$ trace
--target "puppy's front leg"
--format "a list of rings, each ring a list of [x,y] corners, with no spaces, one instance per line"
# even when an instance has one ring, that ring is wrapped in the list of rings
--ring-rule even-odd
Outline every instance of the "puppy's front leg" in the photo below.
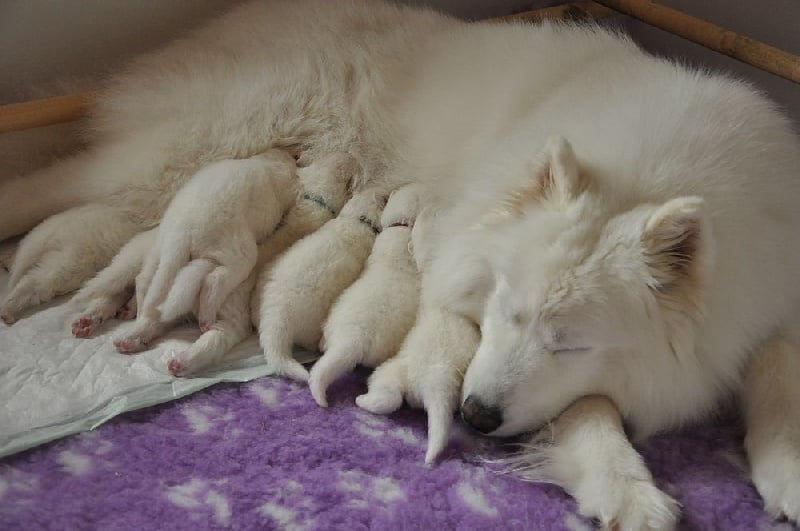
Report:
[[[752,480],[764,500],[766,510],[777,517],[785,516],[796,523],[800,523],[800,386],[800,346],[783,338],[777,338],[768,342],[753,356],[746,372],[743,402],[747,432],[745,444],[751,467]]]
[[[663,530],[675,528],[678,512],[678,503],[657,488],[641,457],[632,446],[624,432],[620,414],[612,402],[604,397],[592,396],[577,400],[549,426],[535,435],[530,447],[517,456],[523,474],[531,479],[547,481],[560,485],[576,499],[580,512],[588,517],[598,518],[605,528],[620,530]]]

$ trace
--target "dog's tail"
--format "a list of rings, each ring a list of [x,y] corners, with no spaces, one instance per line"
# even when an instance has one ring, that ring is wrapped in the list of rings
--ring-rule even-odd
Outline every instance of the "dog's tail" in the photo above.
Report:
[[[344,348],[329,348],[320,360],[318,360],[311,370],[309,380],[309,386],[313,397],[319,406],[324,407],[328,405],[326,394],[327,389],[332,382],[345,372],[352,370],[363,357],[362,352],[353,345],[345,344]]]
[[[174,283],[168,293],[164,301],[159,308],[162,320],[171,321],[191,311],[195,304],[204,280],[209,273],[214,269],[215,265],[209,259],[196,259],[191,261],[180,270],[175,277]]]

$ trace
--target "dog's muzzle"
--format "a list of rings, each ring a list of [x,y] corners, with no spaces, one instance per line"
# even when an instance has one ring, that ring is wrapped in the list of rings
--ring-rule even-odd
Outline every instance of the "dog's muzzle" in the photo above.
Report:
[[[478,398],[474,395],[469,395],[461,406],[461,414],[464,420],[471,426],[478,431],[485,434],[491,433],[501,426],[503,422],[502,412],[499,408],[487,406]]]

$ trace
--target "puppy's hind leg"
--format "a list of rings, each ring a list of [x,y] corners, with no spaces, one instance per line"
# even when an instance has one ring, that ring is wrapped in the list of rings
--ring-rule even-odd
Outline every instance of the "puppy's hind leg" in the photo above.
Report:
[[[96,327],[106,320],[117,315],[132,297],[137,273],[141,268],[146,253],[152,246],[155,236],[155,229],[135,235],[120,251],[114,258],[109,266],[104,269],[93,278],[73,297],[71,304],[83,308],[81,315],[72,324],[72,332],[75,337],[87,337],[92,334]]]
[[[188,349],[168,363],[168,369],[176,377],[187,376],[219,363],[231,349],[248,336],[252,330],[250,322],[249,309],[250,292],[255,279],[247,281],[236,288],[225,301],[220,309],[220,319],[213,325],[211,329],[203,333]]]
[[[775,338],[754,353],[746,372],[743,399],[746,427],[745,445],[750,462],[752,480],[764,500],[767,511],[777,517],[785,516],[796,524],[800,524],[800,387],[800,344],[783,338]]]
[[[3,304],[2,317],[7,324],[14,323],[20,313],[31,307],[48,301],[57,296],[77,289],[100,269],[106,266],[119,249],[140,229],[135,222],[113,208],[105,205],[93,204],[77,208],[52,217],[33,231],[22,241],[12,269],[11,290]]]
[[[623,429],[621,415],[611,401],[604,397],[590,396],[577,400],[553,422],[535,436],[511,462],[522,476],[535,481],[547,481],[561,486],[577,500],[579,510],[584,516],[598,518],[604,529],[636,530],[670,530],[675,528],[679,511],[677,502],[657,488],[642,458],[631,445]]]
[[[209,330],[217,318],[217,312],[223,302],[236,287],[247,279],[256,263],[258,256],[258,248],[255,241],[247,235],[234,233],[227,243],[224,253],[216,252],[219,265],[207,275],[199,294],[198,301],[198,320],[202,331]]]

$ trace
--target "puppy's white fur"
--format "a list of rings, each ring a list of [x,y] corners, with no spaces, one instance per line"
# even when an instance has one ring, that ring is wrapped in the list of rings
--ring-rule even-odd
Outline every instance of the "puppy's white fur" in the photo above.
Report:
[[[367,393],[356,398],[356,405],[377,414],[388,414],[400,408],[405,398],[412,407],[423,407],[428,415],[428,441],[425,462],[432,463],[446,446],[453,420],[453,414],[458,407],[462,378],[478,345],[480,335],[477,327],[466,318],[438,307],[429,307],[422,304],[419,309],[416,322],[406,337],[398,354],[379,366],[369,378]]]
[[[362,276],[341,295],[334,305],[325,323],[320,348],[325,354],[315,364],[310,372],[309,385],[315,401],[321,406],[327,406],[326,389],[339,376],[359,364],[369,367],[376,367],[396,353],[415,320],[420,288],[417,267],[411,252],[411,232],[419,206],[418,185],[407,185],[391,194],[381,217],[382,232],[377,236]]]
[[[235,288],[222,304],[217,322],[186,350],[168,362],[168,368],[174,376],[188,376],[220,362],[230,350],[251,332],[251,304],[260,303],[260,297],[254,296],[258,279],[267,276],[274,258],[306,234],[314,231],[333,215],[328,209],[338,212],[346,201],[347,185],[358,171],[351,156],[344,154],[331,154],[308,167],[298,170],[299,182],[304,191],[304,196],[297,199],[296,203],[285,215],[276,231],[259,244],[259,256],[256,266],[245,281]],[[180,272],[187,276],[186,280],[176,279],[175,285],[163,307],[162,318],[171,319],[195,309],[194,302],[198,291],[189,287],[199,285],[195,279],[203,276],[208,267],[199,261],[192,261],[198,266],[185,268]],[[182,293],[171,293],[183,286]]]
[[[210,165],[199,172],[179,192],[169,207],[159,227],[155,246],[149,254],[136,281],[138,316],[132,327],[114,341],[119,351],[129,353],[141,350],[163,331],[168,321],[162,317],[162,308],[172,287],[178,301],[167,304],[167,318],[176,318],[175,311],[169,307],[180,307],[197,298],[197,315],[204,333],[216,322],[218,309],[232,291],[249,276],[257,260],[257,244],[273,231],[297,197],[295,162],[289,154],[281,150],[271,150],[250,159],[222,161]],[[185,266],[189,267],[173,288],[173,283]]]
[[[347,199],[347,189],[356,178],[359,171],[357,161],[351,156],[345,153],[331,153],[322,156],[307,166],[297,169],[298,179],[304,194],[286,215],[277,229],[263,244],[259,245],[258,277],[251,301],[251,317],[253,325],[258,327],[260,323],[260,315],[264,290],[276,259],[299,240],[316,231],[338,214]]]
[[[280,257],[271,270],[263,292],[258,330],[261,343],[267,362],[277,374],[304,381],[308,379],[308,371],[292,357],[292,346],[297,345],[310,350],[317,350],[322,334],[322,327],[331,307],[340,294],[357,279],[363,268],[375,240],[375,230],[379,229],[380,215],[385,199],[379,191],[369,189],[357,193],[344,205],[338,217],[327,222],[317,231],[299,241]]]
[[[135,312],[135,308],[125,308],[130,301],[134,301],[135,280],[148,253],[155,245],[157,229],[153,229],[138,234],[125,244],[108,266],[101,271],[80,289],[70,301],[73,306],[82,308],[80,316],[72,323],[71,329],[74,337],[88,337],[106,320],[117,315],[124,307],[126,312]]]

